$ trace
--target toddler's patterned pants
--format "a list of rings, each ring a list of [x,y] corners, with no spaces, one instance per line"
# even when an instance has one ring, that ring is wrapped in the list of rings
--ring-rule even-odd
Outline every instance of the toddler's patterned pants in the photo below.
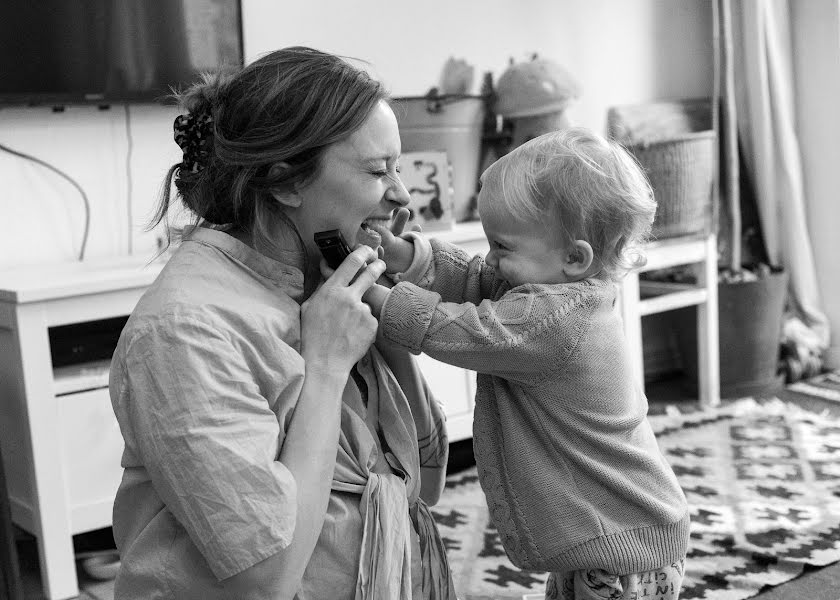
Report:
[[[684,573],[684,559],[674,563],[651,571],[626,575],[615,575],[599,569],[580,570],[566,573],[551,573],[547,579],[545,600],[678,600]]]

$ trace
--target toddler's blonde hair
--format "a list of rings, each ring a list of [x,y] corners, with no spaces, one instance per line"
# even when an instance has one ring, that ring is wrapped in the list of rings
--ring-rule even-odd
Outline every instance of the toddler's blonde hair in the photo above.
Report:
[[[650,185],[639,163],[620,145],[584,128],[569,128],[544,134],[521,145],[491,165],[482,176],[482,184],[492,201],[503,202],[510,213],[537,224],[543,224],[553,218],[570,241],[581,239],[589,242],[605,276],[617,281],[630,270],[644,266],[647,262],[642,246],[649,236],[656,209],[656,202]]]

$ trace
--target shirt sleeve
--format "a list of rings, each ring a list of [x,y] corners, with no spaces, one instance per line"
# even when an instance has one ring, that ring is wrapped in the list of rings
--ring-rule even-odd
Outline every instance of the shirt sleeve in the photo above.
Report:
[[[521,286],[495,301],[483,300],[478,304],[445,302],[439,294],[408,283],[398,283],[391,291],[380,314],[380,332],[383,338],[417,353],[422,352],[442,362],[483,373],[499,375],[507,378],[533,381],[534,375],[555,371],[574,350],[598,303],[596,295],[583,293],[579,288],[558,286]]]
[[[289,470],[277,460],[283,439],[282,424],[271,404],[277,400],[265,397],[252,350],[247,343],[209,315],[154,322],[139,330],[128,346],[124,358],[127,413],[133,435],[131,440],[159,495],[189,535],[217,577],[223,579],[240,572],[287,546],[293,537],[296,514],[296,484]],[[284,366],[280,371],[281,385],[296,401],[302,381],[303,361],[293,349],[284,345],[271,360]]]

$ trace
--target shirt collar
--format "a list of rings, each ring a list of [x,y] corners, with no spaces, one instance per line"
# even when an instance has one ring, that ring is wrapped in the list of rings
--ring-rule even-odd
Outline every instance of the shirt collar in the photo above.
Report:
[[[278,251],[278,255],[281,260],[275,260],[255,250],[227,233],[223,231],[199,226],[185,234],[184,241],[191,241],[215,248],[241,264],[261,277],[267,279],[297,301],[303,301],[304,285],[304,275],[302,269],[304,262],[304,252],[295,252],[283,250]]]

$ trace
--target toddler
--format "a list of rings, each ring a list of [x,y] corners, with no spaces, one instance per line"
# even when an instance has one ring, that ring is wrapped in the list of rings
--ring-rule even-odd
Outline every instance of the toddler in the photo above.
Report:
[[[382,229],[384,256],[394,287],[374,286],[365,299],[379,319],[379,336],[415,352],[477,372],[473,441],[478,472],[491,517],[510,560],[522,569],[548,571],[547,599],[636,598],[677,599],[681,585],[689,532],[687,501],[647,422],[647,400],[634,378],[616,304],[617,280],[646,261],[639,248],[649,233],[656,206],[649,183],[633,158],[621,147],[585,129],[574,128],[541,135],[493,163],[482,175],[478,209],[490,249],[486,257],[471,256],[458,247],[411,232],[397,237]]]

